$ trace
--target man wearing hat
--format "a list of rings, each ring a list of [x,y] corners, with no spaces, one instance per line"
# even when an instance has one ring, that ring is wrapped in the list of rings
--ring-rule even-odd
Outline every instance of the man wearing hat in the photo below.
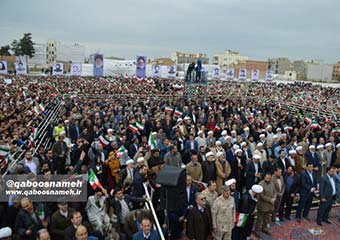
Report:
[[[332,161],[331,165],[340,165],[340,144],[339,142],[336,146],[336,150],[333,154]]]
[[[264,147],[263,143],[259,142],[257,145],[257,147],[253,154],[255,155],[256,154],[260,156],[261,156],[261,157],[260,161],[261,165],[267,160],[267,154],[265,150],[264,151]]]
[[[228,149],[226,152],[226,158],[229,163],[230,165],[236,157],[236,150],[240,149],[240,147],[236,144],[234,144],[232,148]]]
[[[214,132],[213,131],[209,131],[208,134],[207,139],[206,137],[207,147],[210,148],[214,147],[216,142],[216,138],[213,136]]]
[[[231,177],[236,179],[237,183],[238,181],[237,190],[240,192],[242,192],[244,184],[244,178],[246,163],[246,161],[242,154],[242,150],[240,149],[238,149],[234,152],[236,153],[235,157],[232,161],[230,165],[231,167]]]
[[[219,240],[226,239],[231,239],[232,234],[232,230],[235,225],[235,218],[236,212],[234,199],[231,196],[230,188],[226,186],[222,186],[222,195],[215,200],[212,209],[212,217],[213,231],[215,235],[215,239]]]
[[[203,162],[202,165],[203,179],[201,180],[205,183],[207,183],[212,180],[216,181],[217,171],[215,161],[215,157],[213,153],[214,152],[208,152],[206,155],[206,161]]]
[[[3,240],[11,240],[12,238],[11,239],[12,233],[12,231],[10,227],[2,227],[4,228],[0,228],[0,239]]]
[[[131,159],[129,159],[126,163],[126,168],[125,168],[120,171],[119,184],[117,184],[121,187],[123,187],[125,183],[125,182],[129,181],[128,182],[132,183],[134,178],[134,161]]]
[[[325,145],[326,147],[326,148],[324,152],[324,154],[326,159],[327,165],[325,166],[330,166],[332,162],[333,152],[332,148],[332,144],[329,142]],[[325,174],[325,171],[322,173]]]
[[[263,171],[262,170],[261,165],[259,162],[261,158],[262,157],[256,154],[253,156],[253,160],[248,163],[247,163],[245,171],[246,180],[245,178],[246,185],[246,189],[249,190],[254,184],[258,184],[262,178]]]
[[[323,144],[319,144],[317,147],[317,154],[320,164],[321,168],[318,170],[317,174],[317,178],[320,179],[320,178],[324,173],[325,175],[325,170],[327,166],[327,160],[326,155],[324,150],[324,146]]]
[[[290,163],[291,166],[295,167],[295,159],[294,159],[296,154],[297,154],[296,150],[289,150],[289,154],[288,159]]]
[[[317,171],[319,170],[321,166],[320,167],[320,162],[318,156],[316,152],[316,149],[315,145],[310,145],[309,147],[309,151],[307,151],[305,155],[306,157],[306,161],[309,162],[313,163],[313,169],[315,172],[319,172]]]
[[[296,149],[297,154],[296,154],[294,158],[295,162],[295,166],[296,172],[298,175],[301,175],[302,172],[305,167],[306,162],[305,157],[305,155],[303,153],[303,148],[302,146],[298,146]]]
[[[258,200],[258,195],[262,193],[264,188],[260,185],[253,185],[249,190],[244,193],[243,194],[242,200],[240,208],[240,213],[247,214],[248,214],[245,224],[242,226],[236,228],[238,228],[239,238],[241,240],[245,240],[250,237],[253,228],[255,216],[255,212]],[[238,222],[239,221],[236,221],[236,227]]]

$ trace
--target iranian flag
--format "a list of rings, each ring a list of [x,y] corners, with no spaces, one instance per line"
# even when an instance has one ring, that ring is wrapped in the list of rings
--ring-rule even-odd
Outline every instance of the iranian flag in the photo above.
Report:
[[[215,130],[217,132],[221,130],[221,128],[219,124],[216,124],[214,128],[214,132]]]
[[[103,135],[101,135],[98,139],[103,146],[104,148],[109,145],[110,141]]]
[[[122,155],[123,157],[124,152],[125,154],[126,149],[124,145],[122,145],[118,150],[116,156],[117,154],[117,156],[119,159]]]
[[[284,129],[284,131],[288,131],[286,130],[291,131],[293,130],[293,127],[289,126],[285,126]]]
[[[0,146],[0,160],[6,157],[9,152],[10,152],[10,148],[2,146]]]
[[[309,115],[307,115],[304,119],[304,121],[308,124],[310,124],[312,121],[312,117]]]
[[[144,125],[142,123],[136,122],[136,125],[138,129],[142,131],[144,129]]]
[[[37,138],[39,134],[39,129],[37,128],[32,128],[32,135],[34,140],[37,139]]]
[[[235,223],[237,227],[245,227],[246,222],[248,217],[248,214],[240,213],[236,213],[236,219]]]
[[[90,184],[94,190],[98,188],[102,188],[102,186],[94,172],[93,169],[90,169],[89,171],[88,180]]]
[[[339,135],[340,133],[340,128],[336,128],[331,131],[331,135]]]
[[[128,129],[130,129],[133,133],[137,133],[138,129],[137,127],[132,124],[129,124]]]
[[[41,206],[37,212],[37,214],[39,218],[41,221],[45,221],[45,215],[44,206]]]
[[[321,127],[318,122],[314,121],[313,123],[312,121],[310,128],[314,130],[320,130],[321,128]]]
[[[38,107],[39,107],[40,112],[44,112],[45,111],[45,107],[43,103],[40,103]]]
[[[176,109],[174,113],[174,116],[179,117],[180,117],[184,114],[182,112]]]
[[[170,107],[166,107],[165,110],[166,113],[172,113],[173,111],[174,110]]]
[[[33,109],[33,112],[37,114],[41,113],[40,112],[40,110],[39,106],[35,106]]]
[[[153,136],[152,132],[150,132],[148,141],[148,145],[149,145],[151,150],[155,149],[156,147],[156,142]]]

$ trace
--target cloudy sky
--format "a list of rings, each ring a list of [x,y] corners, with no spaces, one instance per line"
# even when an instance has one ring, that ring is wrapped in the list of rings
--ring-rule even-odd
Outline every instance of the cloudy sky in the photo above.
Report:
[[[0,0],[0,46],[8,44],[14,39],[18,39],[26,32],[32,32],[34,42],[45,42],[49,39],[53,39],[68,43],[78,43],[86,45],[87,53],[100,51],[108,56],[134,57],[139,54],[144,54],[150,57],[170,57],[171,51],[204,52],[211,58],[213,54],[229,49],[235,50],[256,60],[265,60],[269,57],[288,57],[292,59],[319,59],[330,64],[340,60],[340,0],[184,0],[146,0],[142,1],[128,0],[60,0],[56,1],[42,0]]]

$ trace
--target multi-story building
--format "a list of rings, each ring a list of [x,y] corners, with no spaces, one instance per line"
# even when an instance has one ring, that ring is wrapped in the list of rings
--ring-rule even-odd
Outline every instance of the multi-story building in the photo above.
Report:
[[[320,62],[314,61],[310,62],[307,62],[306,65],[306,70],[305,74],[306,76],[306,80],[316,81],[320,81],[327,82],[331,81],[333,77],[333,65],[329,64],[320,64]]]
[[[246,69],[247,71],[247,79],[251,79],[251,71],[254,70],[259,70],[260,72],[259,78],[261,79],[265,79],[267,68],[267,63],[266,61],[250,60],[246,60],[235,64],[233,64],[229,67],[234,68],[234,77],[237,78],[238,78],[239,70],[242,69]]]
[[[35,49],[35,53],[33,57],[28,59],[28,67],[42,67],[46,66],[47,62],[47,55],[46,51],[47,49],[47,45],[43,43],[35,43],[34,48]]]
[[[176,65],[181,64],[183,64],[195,62],[196,63],[199,58],[202,62],[202,64],[208,64],[209,62],[209,58],[207,58],[206,54],[202,53],[191,53],[177,52],[173,52],[171,55],[171,59],[173,60]]]
[[[296,79],[299,80],[305,80],[306,76],[305,78],[306,64],[304,60],[295,60],[297,61],[293,61],[292,66],[293,64],[293,69],[296,73]]]
[[[85,46],[75,43],[77,44],[64,44],[60,42],[53,40],[49,40],[46,47],[46,55],[47,63],[50,64],[57,62],[68,62],[83,63],[85,59]]]
[[[335,80],[340,81],[340,61],[338,61],[337,64],[336,63],[333,67],[332,79]]]
[[[212,60],[212,64],[217,65],[219,65],[222,71],[224,71],[227,69],[233,67],[231,66],[241,62],[244,62],[249,59],[248,58],[247,56],[243,56],[239,54],[240,53],[235,51],[229,50],[225,50],[225,52],[221,54],[216,54],[214,55]]]
[[[274,74],[277,74],[284,75],[286,71],[291,71],[292,69],[292,65],[289,59],[284,57],[279,57],[281,58],[272,58],[268,59],[268,69],[273,70]]]

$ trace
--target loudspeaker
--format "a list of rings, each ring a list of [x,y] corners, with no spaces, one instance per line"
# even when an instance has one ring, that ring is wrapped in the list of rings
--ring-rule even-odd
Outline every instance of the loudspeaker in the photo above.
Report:
[[[165,209],[170,212],[173,211],[178,211],[186,207],[187,198],[186,189],[186,170],[181,168],[170,166],[166,166],[160,171],[156,180],[157,184],[161,184],[160,203],[162,209]]]

